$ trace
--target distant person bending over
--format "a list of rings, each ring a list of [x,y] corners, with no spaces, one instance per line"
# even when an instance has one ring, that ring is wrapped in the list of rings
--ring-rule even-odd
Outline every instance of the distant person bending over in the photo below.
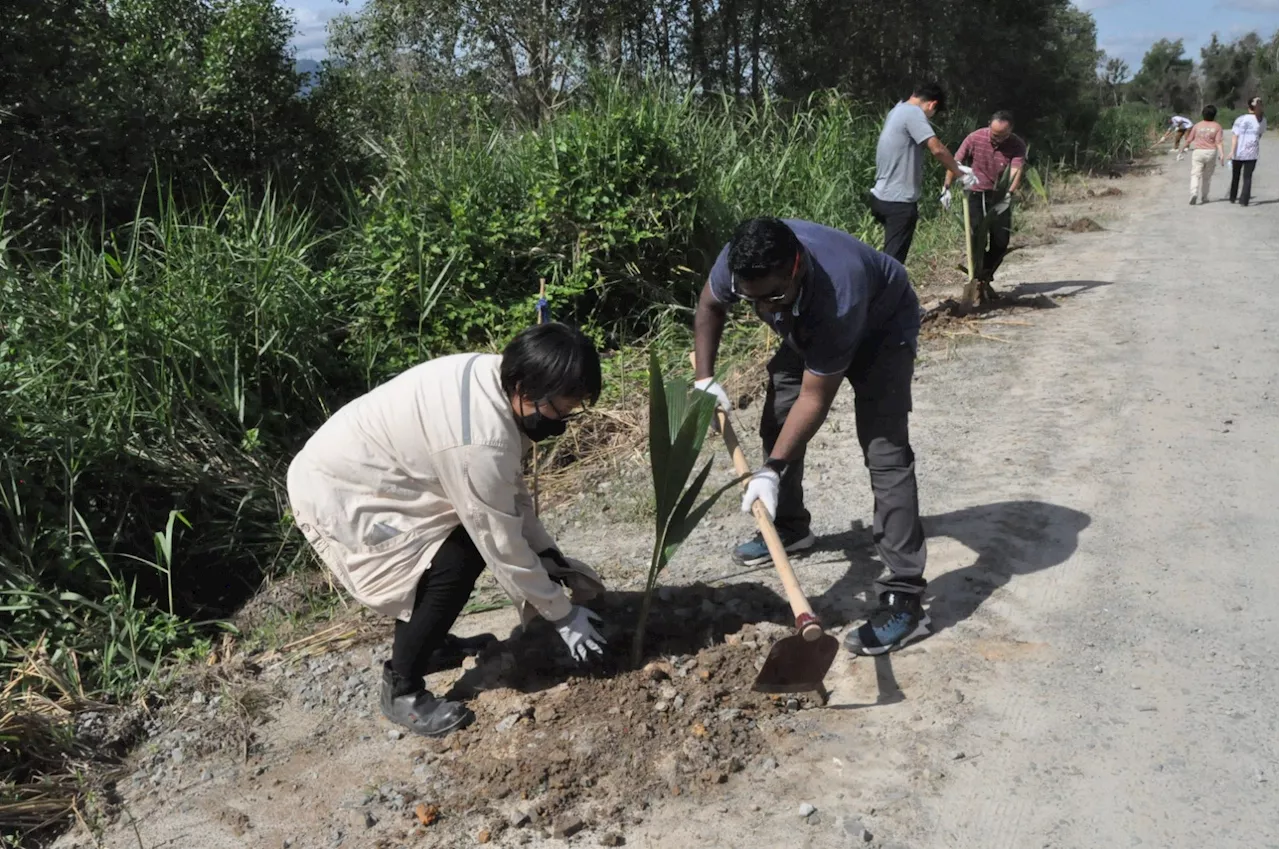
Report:
[[[1232,172],[1229,199],[1231,203],[1237,203],[1237,197],[1240,206],[1247,206],[1250,202],[1252,177],[1258,160],[1261,136],[1266,130],[1263,101],[1260,97],[1255,97],[1249,101],[1249,111],[1236,119],[1232,128],[1233,138],[1230,159],[1232,163]]]
[[[1192,162],[1190,184],[1190,205],[1207,203],[1210,186],[1216,163],[1225,164],[1225,158],[1223,138],[1224,132],[1220,124],[1215,121],[1217,110],[1211,103],[1202,110],[1202,120],[1193,126],[1186,136],[1186,144],[1179,153],[1179,159],[1188,147],[1192,150]]]
[[[885,229],[884,252],[905,265],[918,219],[918,202],[921,192],[925,148],[946,167],[951,177],[960,177],[966,186],[973,181],[972,170],[957,163],[948,149],[936,136],[929,122],[934,115],[946,110],[946,95],[937,83],[928,83],[916,87],[909,99],[899,103],[889,112],[878,140],[876,156],[876,181],[870,192],[870,207],[875,218]]]
[[[1169,126],[1158,141],[1156,145],[1162,144],[1172,133],[1174,136],[1173,148],[1168,153],[1174,153],[1177,149],[1182,139],[1189,129],[1193,126],[1193,122],[1184,116],[1174,115],[1169,118]]]
[[[973,242],[972,254],[976,268],[972,270],[972,276],[981,283],[982,296],[987,299],[995,295],[991,285],[996,271],[1008,250],[1012,228],[1012,195],[1020,187],[1027,151],[1026,143],[1013,132],[1013,113],[1002,110],[993,114],[988,127],[974,131],[963,141],[956,154],[956,160],[971,165],[977,182],[968,195],[971,229],[969,237]],[[950,209],[952,176],[949,172],[944,180],[944,190],[939,200],[945,208]],[[997,185],[1006,169],[1010,171],[1011,181],[1007,191],[997,191]],[[988,233],[978,240],[982,224],[989,218]]]

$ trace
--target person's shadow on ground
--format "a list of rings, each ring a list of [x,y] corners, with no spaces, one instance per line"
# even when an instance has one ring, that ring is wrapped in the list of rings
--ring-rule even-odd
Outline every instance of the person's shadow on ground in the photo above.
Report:
[[[1075,553],[1081,532],[1091,523],[1088,515],[1072,508],[1036,501],[1002,501],[923,518],[927,538],[950,537],[977,553],[973,563],[933,577],[928,569],[925,576],[930,579],[925,598],[936,633],[968,618],[999,588],[1007,584],[1013,576],[1034,573],[1066,562]],[[850,531],[819,539],[818,550],[842,550],[850,560],[849,570],[834,584],[811,602],[827,628],[837,628],[863,618],[875,605],[873,583],[881,571],[881,564],[873,558],[875,548],[870,529],[857,521]],[[868,600],[859,600],[858,594],[865,592]]]

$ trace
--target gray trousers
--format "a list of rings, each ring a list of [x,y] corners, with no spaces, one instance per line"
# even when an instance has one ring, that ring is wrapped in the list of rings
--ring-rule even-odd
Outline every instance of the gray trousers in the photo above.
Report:
[[[855,357],[846,375],[854,390],[857,434],[874,495],[873,538],[888,573],[876,582],[877,594],[892,591],[921,595],[925,587],[926,542],[919,513],[914,454],[909,442],[908,422],[915,354],[910,345],[866,345]],[[790,410],[799,396],[804,369],[802,356],[784,343],[768,364],[769,383],[760,429],[766,459],[769,455]],[[789,465],[781,483],[776,525],[783,535],[808,533],[811,516],[803,504],[803,450]]]

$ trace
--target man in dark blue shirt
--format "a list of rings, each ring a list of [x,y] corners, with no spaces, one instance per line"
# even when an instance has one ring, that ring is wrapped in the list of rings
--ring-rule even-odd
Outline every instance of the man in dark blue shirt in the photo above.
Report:
[[[919,514],[914,459],[908,436],[912,376],[920,321],[920,305],[902,264],[846,233],[807,221],[758,218],[742,222],[716,260],[702,293],[695,319],[696,386],[717,396],[725,410],[732,408],[726,394],[713,377],[716,357],[729,306],[744,300],[784,340],[768,366],[769,382],[760,428],[766,462],[750,480],[742,505],[745,513],[757,499],[766,505],[788,552],[806,550],[815,543],[801,489],[806,445],[819,429],[841,384],[847,379],[854,388],[857,433],[875,497],[874,538],[889,575],[876,582],[880,605],[864,624],[846,636],[845,647],[859,654],[882,654],[928,632],[929,619],[919,602],[925,586],[925,540]],[[769,563],[771,558],[759,535],[735,549],[735,556],[746,565]]]

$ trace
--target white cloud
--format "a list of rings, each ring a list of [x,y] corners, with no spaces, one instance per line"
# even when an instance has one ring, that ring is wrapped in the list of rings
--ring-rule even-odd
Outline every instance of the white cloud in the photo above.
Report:
[[[337,16],[345,14],[355,14],[363,4],[362,0],[355,0],[349,3],[342,0],[284,0],[282,5],[292,13],[297,25],[295,35],[291,43],[298,58],[323,59],[326,55],[327,28],[330,20]]]
[[[1219,0],[1215,5],[1215,9],[1247,13],[1270,14],[1277,12],[1277,3],[1273,0]]]
[[[1094,12],[1104,9],[1116,7],[1126,4],[1130,0],[1075,0],[1074,5],[1083,11]]]

